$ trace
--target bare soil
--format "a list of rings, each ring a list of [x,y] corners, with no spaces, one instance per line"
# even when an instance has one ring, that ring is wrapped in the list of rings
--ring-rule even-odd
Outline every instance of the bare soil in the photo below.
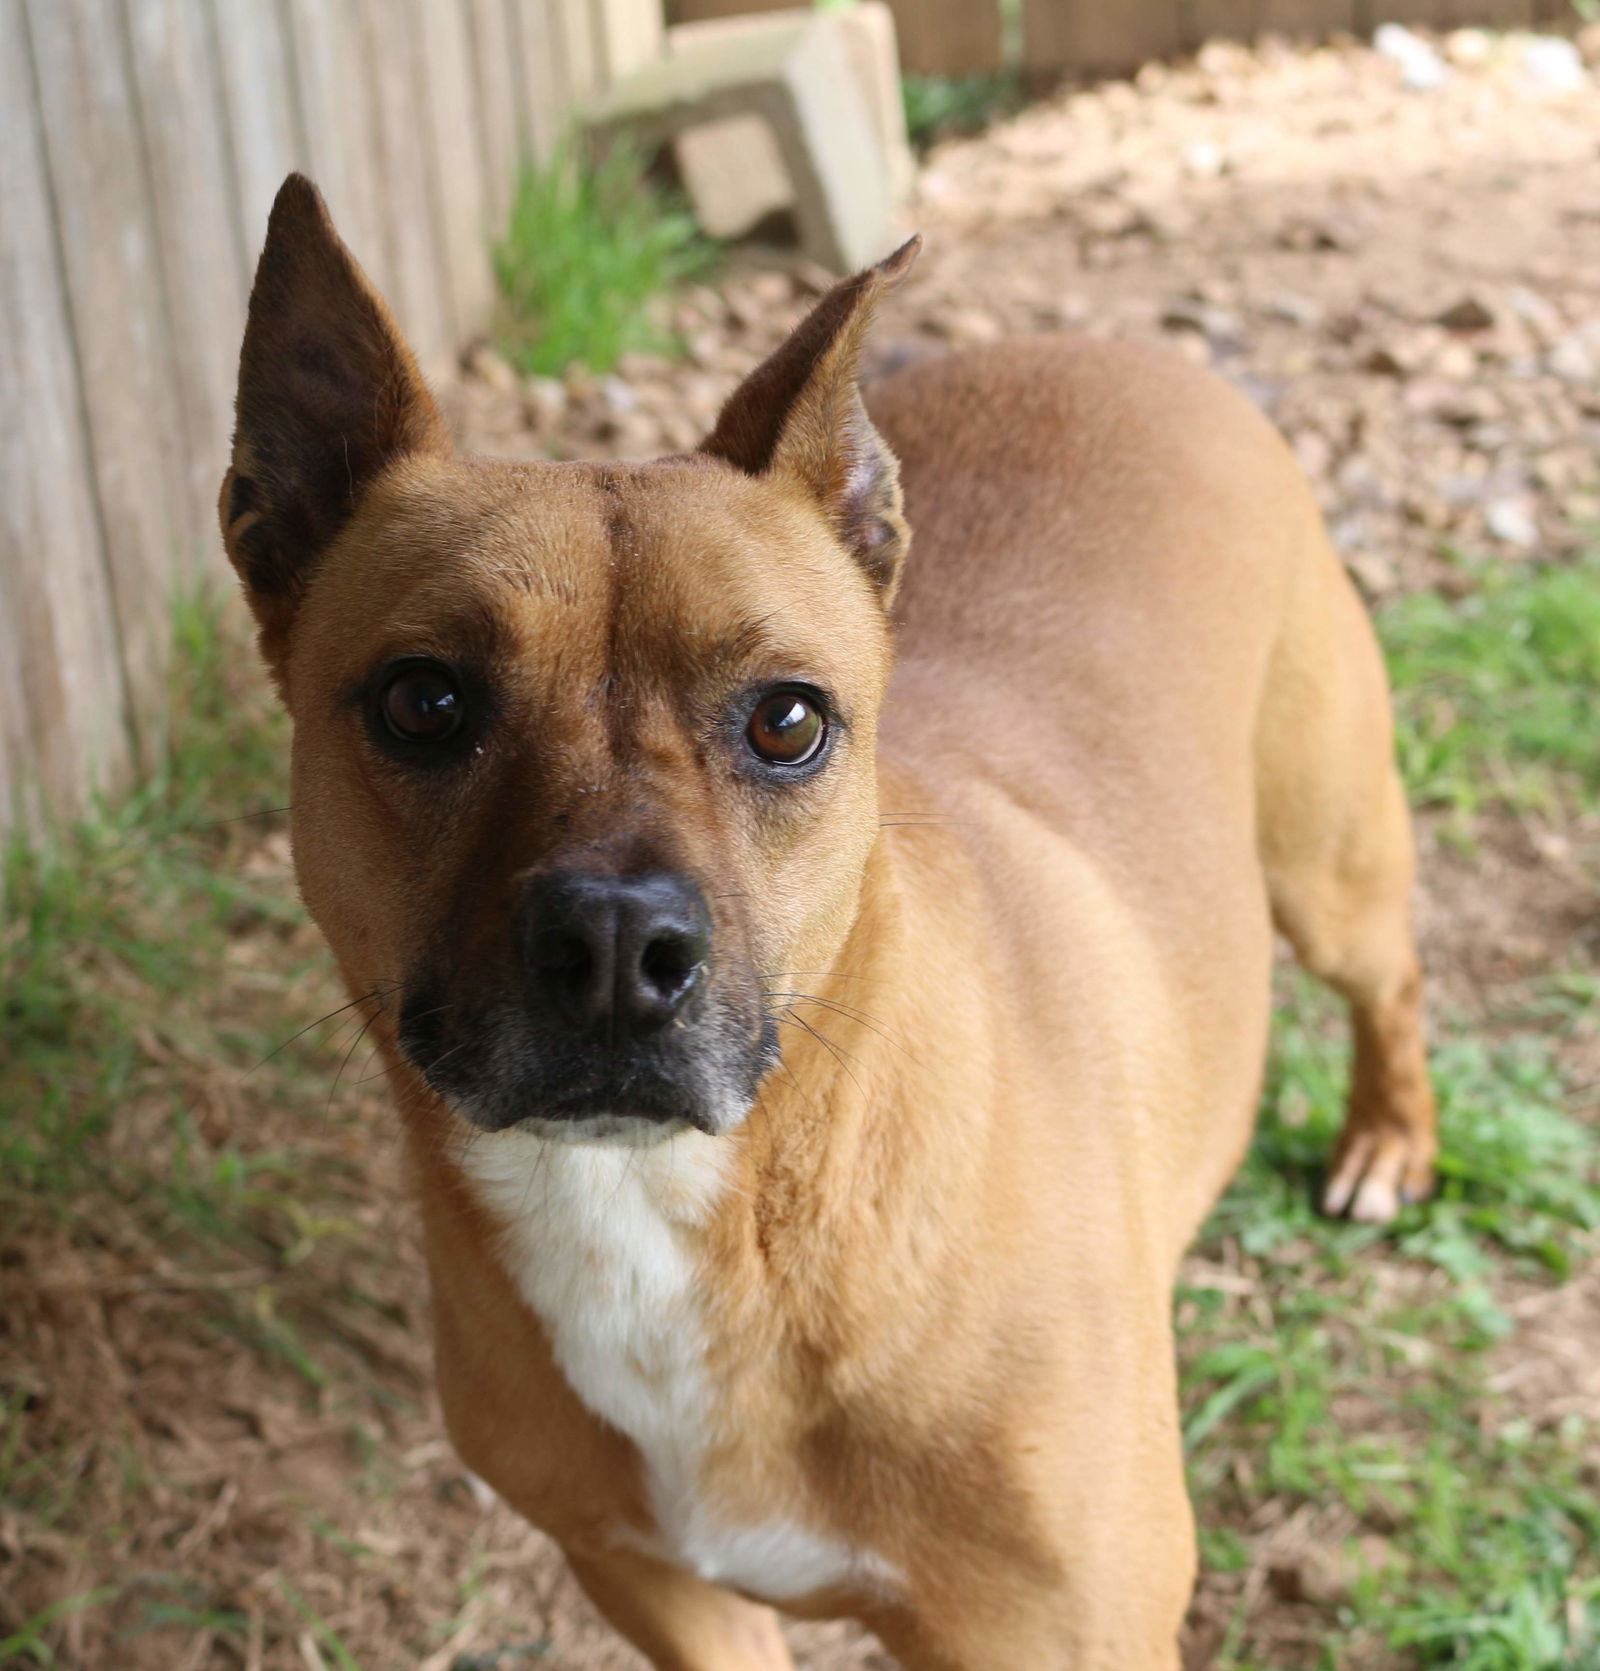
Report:
[[[1402,91],[1395,68],[1364,49],[1305,51],[1210,48],[1197,63],[1054,98],[977,139],[945,143],[926,160],[914,217],[929,250],[880,332],[880,361],[1041,328],[1160,338],[1241,383],[1283,427],[1316,484],[1337,540],[1367,592],[1461,584],[1460,552],[1490,551],[1506,563],[1573,549],[1600,519],[1595,463],[1600,421],[1600,98],[1543,95],[1508,61],[1465,67],[1430,94]],[[115,1671],[317,1671],[321,1667],[607,1671],[640,1664],[595,1617],[546,1541],[475,1491],[446,1444],[430,1390],[425,1287],[385,1099],[358,1054],[319,1124],[272,1092],[272,1063],[244,1080],[198,1055],[180,1062],[189,1107],[202,1128],[300,1152],[304,1211],[275,1210],[283,1246],[302,1236],[307,1254],[288,1274],[237,1257],[153,1260],[136,1203],[107,1211],[89,1239],[50,1219],[0,1228],[0,1385],[35,1414],[36,1457],[61,1488],[61,1514],[0,1512],[0,1638],[50,1603],[120,1581],[127,1589],[51,1628],[60,1666]],[[525,384],[492,352],[479,352],[450,401],[468,441],[509,455],[640,456],[693,444],[735,379],[760,359],[823,281],[782,252],[741,251],[725,276],[675,303],[688,361],[631,360],[615,378]],[[1441,1001],[1496,1021],[1543,970],[1595,961],[1597,832],[1591,822],[1492,822],[1469,855],[1424,830],[1422,929]],[[1600,1420],[1600,1279],[1593,1270],[1562,1287],[1507,1297],[1523,1324],[1497,1375],[1506,1393],[1543,1417],[1576,1409]],[[341,1000],[310,936],[244,927],[214,990],[197,996],[202,1024],[221,1027],[245,990],[269,1004],[292,966],[332,1011]],[[844,1627],[794,1631],[801,1664],[816,1671],[890,1663]],[[285,843],[244,828],[221,854],[293,894]],[[133,1097],[113,1142],[125,1153],[164,1152],[173,1112]],[[1569,1050],[1579,1084],[1600,1082],[1595,1029],[1575,1028]],[[296,1363],[294,1340],[317,1342],[313,1368]],[[346,1037],[324,1046],[330,1083]]]

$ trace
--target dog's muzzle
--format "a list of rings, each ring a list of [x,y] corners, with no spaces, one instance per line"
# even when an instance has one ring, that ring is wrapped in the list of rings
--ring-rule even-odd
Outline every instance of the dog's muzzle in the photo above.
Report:
[[[776,1028],[761,1006],[755,975],[713,974],[713,924],[701,887],[685,874],[661,869],[631,874],[564,869],[535,874],[525,884],[510,926],[509,970],[488,982],[463,970],[408,981],[398,1036],[407,1057],[462,1117],[483,1129],[567,1127],[578,1141],[644,1141],[690,1127],[714,1134],[728,1130],[747,1114],[765,1070],[777,1060]]]

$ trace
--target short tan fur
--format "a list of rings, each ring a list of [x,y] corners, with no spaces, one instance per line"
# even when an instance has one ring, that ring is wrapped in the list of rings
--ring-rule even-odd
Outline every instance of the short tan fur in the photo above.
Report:
[[[1247,1146],[1266,1042],[1273,925],[1351,1004],[1355,1090],[1326,1191],[1330,1210],[1381,1220],[1429,1189],[1435,1137],[1409,908],[1413,858],[1380,655],[1289,451],[1243,397],[1183,361],[1140,347],[1059,337],[927,360],[859,395],[854,365],[874,307],[912,260],[912,246],[838,288],[735,396],[700,452],[640,465],[497,463],[457,456],[406,348],[306,182],[292,177],[275,205],[246,335],[223,528],[294,724],[293,832],[300,885],[354,995],[367,998],[406,1136],[433,1286],[440,1385],[451,1435],[468,1465],[561,1544],[589,1595],[660,1671],[775,1671],[789,1662],[769,1608],[862,1618],[910,1671],[1172,1668],[1195,1563],[1177,1420],[1170,1291],[1180,1255]],[[652,986],[664,1102],[636,1112],[598,1044],[570,1072],[609,1089],[611,1113],[562,1114],[551,1089],[566,1040],[544,1011],[576,956],[533,905],[578,878],[627,903],[653,877],[701,914],[672,934],[674,995]],[[456,678],[470,720],[443,752],[383,731],[398,666]],[[826,751],[799,771],[750,756],[749,703],[776,689],[824,711]],[[621,986],[596,998],[616,1045]]]

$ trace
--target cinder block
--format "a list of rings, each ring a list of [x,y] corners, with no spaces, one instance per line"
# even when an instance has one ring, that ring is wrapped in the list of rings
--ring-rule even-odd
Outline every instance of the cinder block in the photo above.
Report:
[[[836,272],[849,272],[883,256],[891,241],[889,171],[868,97],[863,90],[839,16],[802,12],[700,27],[704,38],[675,41],[669,54],[616,84],[587,115],[597,137],[626,130],[648,146],[670,143],[693,129],[720,124],[686,151],[692,163],[698,145],[707,222],[726,228],[737,204],[760,205],[754,219],[774,206],[773,156],[784,174],[784,201],[792,205],[802,246],[808,255]],[[746,118],[756,118],[770,134],[771,148],[739,142]],[[714,146],[722,179],[716,191],[707,186],[706,153]],[[686,183],[699,209],[695,169],[686,169]]]
[[[772,213],[793,207],[795,194],[784,159],[771,128],[764,118],[751,112],[692,125],[679,132],[674,142],[678,170],[704,232],[717,239],[732,239],[745,235]]]
[[[906,126],[895,19],[887,0],[857,0],[856,4],[832,13],[832,23],[840,30],[881,145],[890,182],[891,201],[898,206],[909,199],[915,180],[916,166]],[[804,9],[788,8],[772,13],[753,13],[682,24],[666,31],[666,50],[670,53],[691,50],[731,33],[802,23],[816,15]],[[753,193],[751,199],[764,201],[763,214],[772,208],[770,184],[765,194]],[[788,197],[778,200],[786,207]]]

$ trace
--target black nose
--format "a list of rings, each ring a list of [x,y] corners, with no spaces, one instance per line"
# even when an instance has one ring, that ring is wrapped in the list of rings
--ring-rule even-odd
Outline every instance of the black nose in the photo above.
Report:
[[[603,1028],[612,1038],[647,1033],[665,1026],[681,1012],[698,985],[710,948],[710,919],[700,889],[687,878],[669,871],[624,875],[567,871],[540,876],[529,885],[522,906],[523,946],[532,997],[569,1024],[588,1029]]]

